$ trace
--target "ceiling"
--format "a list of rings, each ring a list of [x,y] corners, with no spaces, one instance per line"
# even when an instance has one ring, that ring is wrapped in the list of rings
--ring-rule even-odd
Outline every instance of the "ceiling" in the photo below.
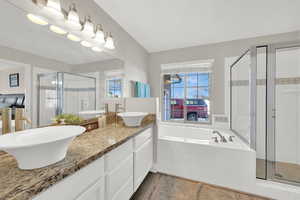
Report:
[[[40,26],[32,23],[25,17],[27,13],[4,0],[0,0],[0,22],[1,26],[0,37],[0,46],[4,46],[27,52],[36,55],[55,60],[71,65],[76,64],[81,64],[94,62],[103,60],[112,59],[113,57],[103,52],[94,52],[91,50],[81,46],[81,44],[70,41],[63,36],[50,32],[47,27]]]
[[[205,44],[260,36],[293,31],[300,29],[300,0],[132,0],[128,1],[120,0],[95,0],[98,4],[134,38],[150,52],[154,52],[177,48],[181,48]]]

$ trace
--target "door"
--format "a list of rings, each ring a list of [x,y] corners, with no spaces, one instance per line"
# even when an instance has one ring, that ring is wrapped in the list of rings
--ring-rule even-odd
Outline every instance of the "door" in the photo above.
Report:
[[[290,43],[270,45],[269,63],[268,70],[270,72],[268,75],[268,84],[270,87],[268,91],[267,129],[268,143],[267,156],[268,160],[267,164],[268,168],[268,178],[279,181],[287,182],[300,183],[300,42],[294,42]]]
[[[38,126],[46,126],[52,124],[52,120],[57,114],[57,109],[58,101],[57,90],[58,80],[57,73],[51,73],[47,74],[40,74],[38,77],[38,101],[37,99],[38,105],[38,110],[37,115],[38,113],[37,122]]]

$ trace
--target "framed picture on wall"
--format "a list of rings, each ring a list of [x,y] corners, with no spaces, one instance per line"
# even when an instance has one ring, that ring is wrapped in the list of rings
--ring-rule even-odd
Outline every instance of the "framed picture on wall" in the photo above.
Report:
[[[9,83],[10,87],[19,87],[19,73],[14,73],[16,74],[10,74],[9,77]]]

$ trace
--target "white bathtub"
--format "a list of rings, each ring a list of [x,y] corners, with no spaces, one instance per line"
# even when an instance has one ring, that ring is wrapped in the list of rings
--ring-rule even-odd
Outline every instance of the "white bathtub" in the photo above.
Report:
[[[233,188],[239,190],[246,190],[250,182],[254,183],[256,179],[255,168],[256,157],[255,152],[242,142],[239,138],[235,137],[232,142],[224,143],[215,143],[212,137],[217,135],[213,134],[213,129],[206,128],[188,127],[183,125],[165,124],[158,124],[158,137],[157,170],[160,172],[185,178],[197,181],[204,182],[221,186]],[[230,131],[217,130],[228,139],[229,135],[235,135]]]

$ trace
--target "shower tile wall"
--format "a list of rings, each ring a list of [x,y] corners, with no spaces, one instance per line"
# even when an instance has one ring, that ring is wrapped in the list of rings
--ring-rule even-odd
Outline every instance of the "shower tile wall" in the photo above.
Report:
[[[63,113],[66,113],[77,114],[81,111],[88,110],[95,110],[95,81],[94,79],[90,79],[83,77],[78,76],[69,74],[64,74],[64,98],[63,100],[64,104]]]
[[[300,165],[300,133],[299,135],[300,127],[300,80],[300,48],[295,48],[293,49],[284,49],[276,51],[276,104],[276,131],[275,136],[276,161],[281,162],[286,162]]]

